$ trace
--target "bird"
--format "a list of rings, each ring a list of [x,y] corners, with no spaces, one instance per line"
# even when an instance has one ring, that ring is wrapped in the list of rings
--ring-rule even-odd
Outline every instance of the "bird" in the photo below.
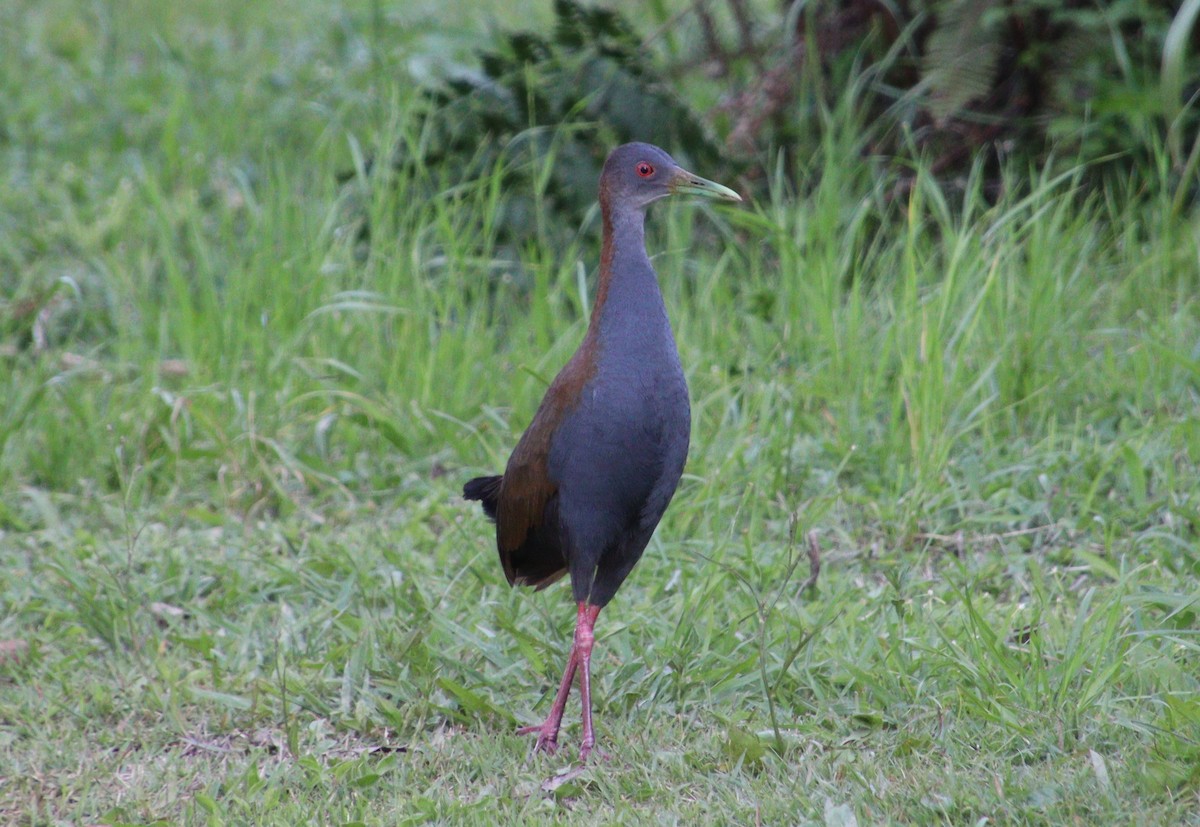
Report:
[[[674,194],[742,201],[734,190],[684,170],[664,149],[635,141],[611,150],[599,178],[602,242],[598,280],[588,327],[581,344],[549,386],[531,422],[511,454],[503,474],[473,478],[464,485],[463,498],[480,502],[485,515],[495,522],[497,549],[508,583],[543,589],[569,574],[577,613],[572,645],[557,693],[544,723],[520,728],[517,733],[538,735],[532,752],[554,754],[567,700],[577,673],[583,715],[580,760],[586,762],[595,747],[590,674],[595,622],[639,560],[678,486],[689,450],[691,413],[687,385],[660,287],[645,246],[645,215],[649,204]]]

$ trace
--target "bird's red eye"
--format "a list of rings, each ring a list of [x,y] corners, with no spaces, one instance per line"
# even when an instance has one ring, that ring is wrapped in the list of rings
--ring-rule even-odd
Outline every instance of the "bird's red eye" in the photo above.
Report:
[[[637,164],[636,171],[640,177],[647,178],[653,175],[656,169],[650,164],[644,161]]]

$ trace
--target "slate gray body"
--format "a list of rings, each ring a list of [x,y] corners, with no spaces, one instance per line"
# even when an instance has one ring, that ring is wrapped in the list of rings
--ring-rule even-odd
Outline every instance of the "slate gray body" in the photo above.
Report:
[[[688,173],[659,148],[636,143],[619,146],[607,159],[600,181],[603,242],[597,290],[588,329],[581,345],[552,382],[530,424],[513,451],[503,475],[475,478],[464,486],[464,497],[480,501],[487,515],[495,520],[499,557],[509,583],[545,588],[569,572],[578,613],[573,645],[551,711],[543,724],[517,730],[538,735],[534,751],[554,751],[571,683],[578,672],[583,712],[582,758],[587,758],[595,742],[591,716],[590,665],[595,620],[636,564],[677,489],[687,455],[690,429],[688,392],[664,302],[644,244],[645,209],[650,203],[670,194],[687,193],[740,201],[732,190]]]
[[[619,147],[609,156],[601,177],[600,196],[604,235],[596,299],[585,340],[552,383],[531,423],[517,445],[502,476],[472,479],[464,488],[465,497],[482,501],[486,513],[497,521],[497,546],[509,582],[543,588],[570,571],[576,602],[606,606],[641,555],[677,487],[686,458],[690,429],[690,410],[686,384],[656,275],[645,250],[644,227],[646,206],[688,183],[724,189],[682,171],[662,149],[637,142]],[[635,171],[641,166],[653,168],[655,181],[641,179]]]
[[[576,601],[604,607],[639,559],[675,492],[686,460],[691,427],[688,391],[669,320],[655,274],[645,250],[643,234],[644,209],[615,210],[612,218],[613,260],[606,302],[598,311],[595,374],[583,385],[576,407],[564,416],[550,444],[549,474],[558,486],[557,514]]]

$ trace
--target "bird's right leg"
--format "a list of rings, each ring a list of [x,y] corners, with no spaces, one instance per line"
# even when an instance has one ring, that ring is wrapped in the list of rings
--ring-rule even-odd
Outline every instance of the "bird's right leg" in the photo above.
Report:
[[[565,707],[576,672],[578,664],[578,648],[573,642],[560,686],[548,716],[543,724],[523,727],[517,730],[517,734],[530,734],[537,733],[538,737],[534,747],[534,752],[546,752],[553,755],[557,748],[557,740]]]
[[[575,657],[580,668],[580,691],[582,707],[582,740],[580,756],[581,761],[587,761],[595,745],[590,687],[590,661],[594,640],[594,624],[602,607],[584,603],[580,603],[574,647]]]

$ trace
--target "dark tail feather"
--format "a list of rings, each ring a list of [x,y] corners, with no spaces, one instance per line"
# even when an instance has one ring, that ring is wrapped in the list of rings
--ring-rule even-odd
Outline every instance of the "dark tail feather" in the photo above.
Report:
[[[496,519],[497,503],[500,487],[503,477],[499,475],[474,478],[465,484],[463,490],[463,496],[468,500],[480,501],[486,515],[494,521]]]

